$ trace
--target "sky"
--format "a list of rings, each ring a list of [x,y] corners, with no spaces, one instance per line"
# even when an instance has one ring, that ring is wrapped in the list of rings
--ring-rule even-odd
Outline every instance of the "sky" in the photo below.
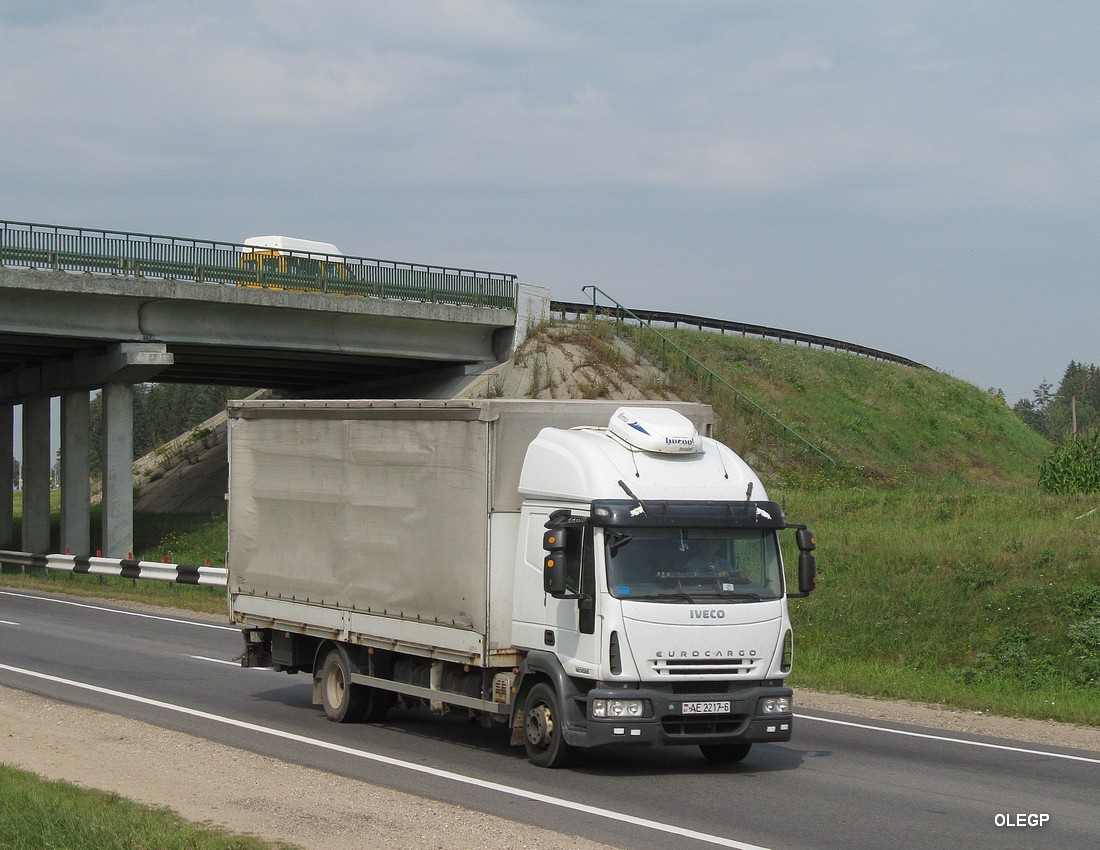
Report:
[[[252,235],[282,234],[335,243],[345,254],[512,273],[561,300],[584,301],[583,285],[596,285],[627,307],[681,312],[806,332],[890,351],[1018,401],[1047,380],[1057,386],[1070,361],[1100,364],[1100,238],[1100,5],[1093,0],[949,0],[708,0],[532,2],[391,0],[0,1],[0,219],[240,242]]]

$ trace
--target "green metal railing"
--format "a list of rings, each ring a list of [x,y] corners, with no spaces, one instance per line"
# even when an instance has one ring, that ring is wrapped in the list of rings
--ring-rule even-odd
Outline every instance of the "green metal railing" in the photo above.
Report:
[[[590,292],[592,298],[593,316],[597,315],[597,294],[603,297],[615,307],[614,319],[617,325],[622,325],[628,317],[633,320],[632,328],[636,328],[642,337],[650,336],[660,357],[667,362],[670,350],[678,355],[687,372],[706,383],[708,389],[713,389],[716,384],[729,393],[743,406],[769,423],[787,440],[827,461],[831,466],[836,466],[835,460],[749,397],[736,388],[672,340],[654,328],[601,289],[592,285],[582,287],[583,292]]]
[[[450,304],[516,310],[516,275],[349,256],[309,254],[315,262],[301,264],[313,268],[292,270],[265,269],[255,262],[247,269],[241,262],[255,249],[238,244],[166,236],[18,222],[0,221],[0,265],[139,278],[180,279],[214,284]]]

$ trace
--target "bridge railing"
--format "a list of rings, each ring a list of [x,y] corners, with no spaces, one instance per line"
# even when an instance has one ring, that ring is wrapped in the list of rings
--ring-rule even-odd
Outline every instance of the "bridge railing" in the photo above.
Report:
[[[616,305],[602,305],[589,302],[570,302],[553,300],[550,304],[550,313],[560,315],[563,320],[570,316],[581,317],[593,313],[626,322],[633,321],[651,326],[678,328],[682,326],[696,329],[750,336],[844,352],[921,369],[930,369],[926,365],[905,357],[859,344],[821,336],[749,323],[663,311],[636,309],[627,311]]]
[[[318,261],[305,270],[263,269],[258,262],[245,266],[242,262],[254,248],[235,243],[207,241],[159,235],[8,221],[0,221],[0,265],[144,278],[181,279],[213,284],[249,286],[272,289],[508,309],[517,308],[516,275],[485,271],[351,256],[309,254]]]

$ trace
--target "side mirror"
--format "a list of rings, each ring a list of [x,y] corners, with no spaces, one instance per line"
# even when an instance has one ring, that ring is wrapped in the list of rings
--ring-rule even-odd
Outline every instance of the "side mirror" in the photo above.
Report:
[[[799,553],[799,593],[803,596],[808,596],[816,587],[816,562],[815,557],[811,552],[803,551]]]
[[[800,598],[808,596],[816,587],[816,560],[813,553],[816,548],[816,540],[813,534],[806,527],[798,527],[796,531],[796,544],[799,550],[798,570],[799,576],[799,593],[787,595],[792,598]]]
[[[543,542],[543,547],[547,554],[544,559],[543,579],[545,592],[553,596],[565,595],[566,589],[566,551],[567,530],[560,526],[552,526],[544,533]]]

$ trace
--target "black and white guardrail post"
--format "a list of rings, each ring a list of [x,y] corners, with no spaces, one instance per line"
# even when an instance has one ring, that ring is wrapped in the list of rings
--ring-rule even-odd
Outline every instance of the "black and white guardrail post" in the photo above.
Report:
[[[227,586],[227,569],[219,567],[178,564],[62,554],[37,554],[0,550],[0,564],[36,567],[81,574],[174,582],[179,584],[217,586]]]

